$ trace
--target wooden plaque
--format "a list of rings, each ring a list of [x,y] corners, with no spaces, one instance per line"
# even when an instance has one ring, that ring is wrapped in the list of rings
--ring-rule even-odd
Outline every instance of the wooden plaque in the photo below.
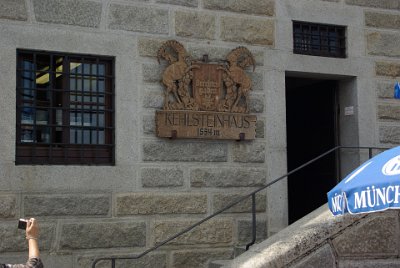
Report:
[[[169,64],[163,72],[162,81],[164,88],[164,100],[163,111],[156,111],[156,132],[158,137],[179,138],[223,139],[246,140],[255,139],[256,115],[249,115],[248,98],[252,84],[250,78],[243,69],[252,65],[254,71],[255,63],[254,58],[248,49],[244,47],[235,48],[226,56],[226,60],[221,63],[208,63],[207,59],[202,62],[191,60],[183,45],[174,40],[169,40],[162,45],[158,51],[157,56],[158,61],[165,59]]]
[[[156,129],[158,137],[179,138],[221,139],[248,140],[255,139],[256,116],[254,115],[235,113],[221,113],[200,111],[196,112],[192,111],[156,111]]]

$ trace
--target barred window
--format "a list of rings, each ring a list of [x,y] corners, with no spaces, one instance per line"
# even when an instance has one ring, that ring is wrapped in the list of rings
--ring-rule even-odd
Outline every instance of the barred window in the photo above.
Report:
[[[109,165],[114,163],[114,58],[106,56],[78,55],[38,51],[17,50],[16,140],[16,164],[78,164]]]
[[[346,58],[346,48],[345,27],[343,26],[319,24],[305,22],[293,21],[293,50],[295,54],[304,54],[308,55],[329,57]]]

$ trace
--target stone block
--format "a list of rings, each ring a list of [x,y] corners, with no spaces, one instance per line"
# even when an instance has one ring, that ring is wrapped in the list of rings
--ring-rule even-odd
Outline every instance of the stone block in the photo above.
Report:
[[[379,140],[382,144],[383,143],[400,144],[400,127],[396,126],[380,126],[379,129]]]
[[[396,14],[385,13],[379,12],[366,11],[365,14],[365,22],[366,26],[367,26],[378,28],[393,29],[397,30],[400,29],[400,15]]]
[[[260,95],[252,94],[250,92],[248,102],[249,108],[249,112],[252,113],[263,113],[264,111],[264,103],[265,103],[264,99],[265,99],[263,95]]]
[[[351,5],[356,5],[360,6],[376,8],[391,9],[400,9],[400,2],[397,0],[345,0],[345,3]]]
[[[0,224],[0,253],[7,252],[27,252],[28,247],[27,247],[25,231],[17,229],[17,220],[11,222],[7,221]],[[52,223],[40,221],[39,223],[40,233],[40,250],[49,250],[55,238],[55,233],[56,227],[55,223]]]
[[[190,162],[194,161],[203,162],[223,162],[227,161],[227,145],[223,143],[201,142],[191,143],[172,141],[166,141],[160,142],[148,141],[143,144],[143,161],[177,161]]]
[[[143,98],[143,107],[145,108],[149,108],[162,109],[164,101],[164,94],[162,90],[158,90],[160,91],[145,91],[144,94],[145,94]]]
[[[178,268],[207,268],[210,261],[224,259],[229,259],[233,258],[233,249],[220,249],[216,248],[214,249],[195,249],[191,250],[181,251],[174,252],[172,256],[173,260],[173,266],[171,267]]]
[[[386,99],[393,99],[394,97],[394,83],[392,82],[386,82],[380,81],[379,83],[378,81],[376,85],[377,89],[377,95],[379,98]]]
[[[109,24],[109,29],[123,30],[137,32],[141,32],[157,34],[168,34],[169,30],[168,27],[168,23],[169,19],[168,10],[151,7],[128,6],[116,4],[112,4],[110,7]]]
[[[193,44],[195,45],[189,45],[187,48],[189,54],[191,55],[192,59],[200,61],[203,57],[203,55],[207,55],[210,62],[217,62],[225,58],[232,49],[232,48],[221,47],[207,46],[202,45],[198,44]]]
[[[208,265],[208,268],[217,268],[230,267],[231,260],[213,260],[215,261],[210,261]]]
[[[143,80],[144,82],[159,83],[161,86],[162,76],[162,75],[167,65],[168,64],[164,63],[160,65],[152,64],[143,64],[142,66],[142,70]]]
[[[144,134],[153,135],[155,134],[155,124],[154,115],[144,115],[143,118],[143,132]]]
[[[263,75],[261,73],[253,72],[247,72],[247,74],[250,78],[252,82],[252,88],[253,92],[256,91],[263,91],[264,89]],[[252,94],[254,93],[250,93],[250,96],[254,95]]]
[[[17,216],[16,211],[16,206],[17,200],[16,196],[12,195],[0,195],[0,218],[13,218]]]
[[[205,194],[186,193],[170,194],[146,193],[136,193],[132,194],[121,194],[116,197],[116,216],[137,215],[166,214],[188,214],[207,213],[207,195]]]
[[[233,42],[244,43],[255,45],[274,46],[274,38],[275,24],[273,20],[257,19],[230,17],[221,17],[221,39],[225,41],[229,41]]]
[[[161,47],[163,43],[167,41],[167,40],[156,39],[144,38],[140,38],[138,41],[138,53],[140,56],[147,57],[157,57],[157,53],[159,48]]]
[[[136,260],[116,260],[115,268],[127,268],[125,267],[134,268],[166,268],[166,254],[162,253],[156,253],[152,254],[148,254]],[[85,268],[92,267],[91,265],[96,258],[100,258],[102,256],[77,256],[77,264],[76,268]],[[96,268],[111,268],[111,261],[100,261],[96,264]],[[112,255],[112,257],[130,257],[135,253],[128,255],[123,255],[107,254],[107,257]]]
[[[389,259],[370,259],[350,260],[342,259],[338,260],[338,268],[393,268],[400,267],[400,260],[397,258],[393,258]]]
[[[215,16],[202,12],[189,12],[177,11],[175,14],[175,32],[177,36],[187,37],[199,39],[207,39],[211,40],[215,39],[216,27],[216,20]]]
[[[315,250],[310,254],[299,261],[299,262],[292,266],[289,267],[293,268],[317,268],[324,267],[328,268],[333,267],[331,268],[336,267],[335,258],[333,251],[329,244],[325,244],[325,245]]]
[[[105,248],[134,247],[142,247],[146,245],[146,226],[144,222],[135,222],[131,221],[127,222],[104,222],[67,223],[62,225],[60,244],[60,249],[65,250],[91,249],[96,248]]]
[[[249,163],[264,163],[266,158],[265,144],[252,142],[253,143],[244,143],[246,142],[240,143],[241,142],[234,144],[232,152],[234,162]]]
[[[382,120],[387,120],[391,121],[396,120],[394,121],[400,120],[400,107],[397,105],[378,105],[378,118]]]
[[[191,187],[247,187],[249,186],[256,187],[264,185],[266,180],[266,173],[267,173],[265,169],[249,168],[244,169],[238,168],[213,168],[215,169],[207,168],[196,168],[191,171],[190,177]]]
[[[213,198],[213,212],[215,212],[226,207],[228,205],[239,199],[244,195],[241,194],[215,194]],[[253,198],[249,197],[225,211],[225,213],[239,213],[252,212],[252,199]],[[256,212],[266,212],[266,195],[259,192],[256,196]]]
[[[177,5],[189,7],[198,7],[198,1],[200,0],[156,0],[157,3],[160,3],[173,5]]]
[[[399,63],[391,62],[376,62],[375,71],[376,71],[376,75],[380,76],[395,77],[400,77],[400,65]]]
[[[264,120],[263,120],[259,118],[257,118],[256,127],[256,138],[264,138],[265,136],[265,125]]]
[[[24,211],[26,216],[62,216],[105,216],[109,215],[111,208],[111,197],[107,195],[99,194],[98,195],[94,194],[68,194],[64,195],[28,195],[23,198]]]
[[[239,245],[245,245],[251,242],[252,240],[252,221],[250,220],[239,220],[237,226],[237,237]],[[257,220],[256,223],[256,243],[260,242],[266,239],[267,237],[267,225],[265,221],[263,220]]]
[[[39,22],[44,22],[49,23],[70,25],[88,27],[98,28],[100,24],[102,8],[102,4],[98,2],[90,1],[68,0],[33,0],[33,4],[35,15],[36,20]]]
[[[6,19],[15,20],[26,21],[27,19],[27,9],[25,4],[26,0],[4,0],[0,1],[0,19]]]
[[[202,60],[203,55],[207,54],[209,61],[214,62],[218,62],[225,58],[234,48],[219,47],[209,46],[211,45],[206,46],[197,44],[193,45],[188,45],[187,49],[192,58],[196,60]],[[253,71],[252,67],[246,68],[247,74],[251,77],[253,84],[253,90],[263,90],[262,87],[263,82],[262,79],[262,74]],[[264,65],[264,51],[256,51],[250,50],[256,62],[257,67]]]
[[[187,233],[180,236],[168,243],[168,244],[183,245],[208,244],[212,244],[231,243],[233,239],[232,237],[233,231],[233,224],[232,220],[224,219],[218,219],[205,222],[198,226],[193,229]],[[154,229],[152,233],[154,234],[154,240],[156,244],[161,242],[191,226],[197,222],[195,221],[179,221],[156,221],[154,224]]]
[[[175,168],[142,168],[141,171],[142,187],[176,187],[183,186],[184,183],[183,170],[177,167]]]
[[[393,57],[400,57],[400,48],[398,45],[400,42],[400,34],[398,33],[376,32],[372,32],[367,34],[367,53],[370,55],[384,56]]]
[[[346,257],[363,257],[375,258],[379,256],[387,256],[391,255],[396,256],[398,251],[398,239],[399,234],[397,229],[398,219],[394,216],[390,216],[380,217],[378,216],[371,219],[366,220],[360,224],[347,229],[341,234],[332,240],[335,249],[339,258]]]
[[[244,0],[240,1],[230,0],[204,0],[204,8],[214,10],[218,10],[234,12],[242,13],[247,14],[261,15],[270,16],[274,16],[275,12],[275,1],[271,0]]]

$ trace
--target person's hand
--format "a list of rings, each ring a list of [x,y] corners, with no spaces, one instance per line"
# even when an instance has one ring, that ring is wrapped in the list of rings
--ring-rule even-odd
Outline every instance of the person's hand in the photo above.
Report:
[[[37,239],[39,234],[39,230],[37,220],[33,218],[30,218],[27,223],[26,234],[27,239],[31,238],[33,239]]]

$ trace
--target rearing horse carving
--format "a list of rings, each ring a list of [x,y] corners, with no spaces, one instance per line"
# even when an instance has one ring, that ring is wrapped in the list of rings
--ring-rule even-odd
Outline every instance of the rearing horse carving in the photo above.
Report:
[[[170,64],[165,70],[163,74],[162,81],[166,88],[164,92],[164,109],[166,110],[170,109],[170,94],[172,93],[176,100],[179,106],[182,106],[182,101],[178,94],[178,88],[185,74],[188,70],[189,66],[187,62],[189,58],[188,54],[183,45],[178,42],[174,40],[169,40],[162,45],[159,49],[157,55],[157,59],[160,64],[160,58],[164,58]],[[174,52],[175,56],[170,53]]]
[[[241,112],[244,108],[244,112],[248,113],[248,94],[251,89],[252,85],[251,80],[244,70],[247,66],[253,65],[253,72],[255,68],[255,61],[251,53],[247,48],[243,47],[237,47],[228,54],[226,58],[228,62],[228,68],[224,70],[237,88],[237,93],[236,98],[232,106],[231,111],[234,112]],[[245,103],[243,108],[238,107],[238,103],[243,97]]]

